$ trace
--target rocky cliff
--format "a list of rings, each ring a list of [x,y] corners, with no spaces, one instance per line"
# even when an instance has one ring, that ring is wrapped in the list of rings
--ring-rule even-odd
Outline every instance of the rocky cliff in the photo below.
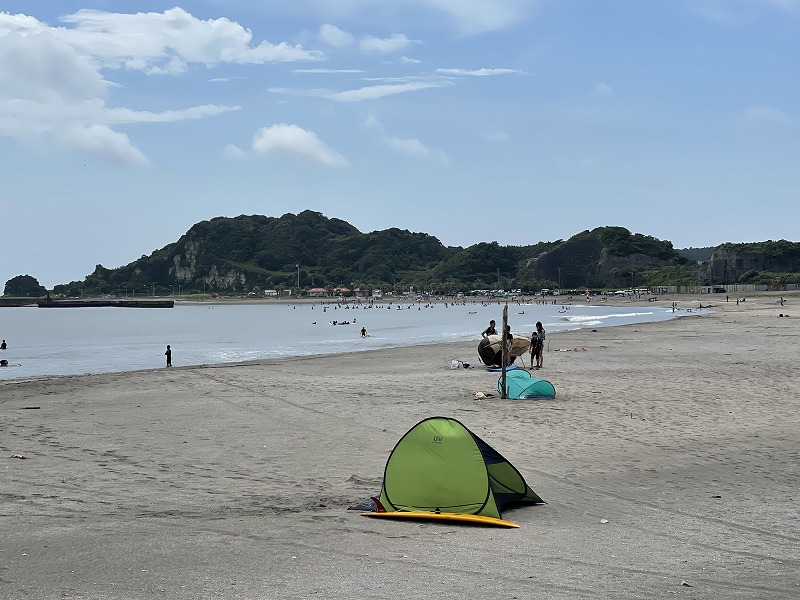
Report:
[[[673,265],[685,260],[678,256],[669,242],[664,242],[639,234],[631,234],[627,229],[616,227],[607,227],[583,232],[530,260],[529,266],[537,277],[555,282],[567,290],[581,286],[600,287],[630,287],[635,279],[636,272],[646,268]]]
[[[773,272],[792,273],[800,271],[800,243],[795,243],[784,240],[744,244],[723,244],[714,250],[709,265],[711,276],[715,281],[725,283],[733,283],[747,278],[748,274],[755,272]]]

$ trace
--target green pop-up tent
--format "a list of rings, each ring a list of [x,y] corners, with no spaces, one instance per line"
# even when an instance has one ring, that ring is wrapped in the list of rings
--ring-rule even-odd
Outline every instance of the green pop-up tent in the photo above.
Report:
[[[395,446],[387,461],[377,512],[367,516],[414,516],[426,518],[438,517],[454,520],[467,520],[515,527],[514,523],[502,520],[501,509],[516,504],[538,504],[544,502],[526,483],[521,474],[504,457],[455,419],[443,417],[434,417],[423,420],[406,433]]]

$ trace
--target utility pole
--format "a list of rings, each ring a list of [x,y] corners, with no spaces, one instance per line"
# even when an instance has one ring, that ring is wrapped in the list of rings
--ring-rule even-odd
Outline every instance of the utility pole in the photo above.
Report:
[[[508,345],[508,339],[507,335],[508,331],[508,304],[506,303],[503,310],[503,319],[501,343],[501,362],[502,366],[501,379],[501,384],[502,390],[501,395],[501,399],[507,399],[506,376],[507,368],[510,356]]]

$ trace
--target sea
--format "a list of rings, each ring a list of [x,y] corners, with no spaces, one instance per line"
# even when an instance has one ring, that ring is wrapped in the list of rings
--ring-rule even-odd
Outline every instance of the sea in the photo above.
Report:
[[[9,346],[0,355],[9,365],[0,369],[0,380],[121,372],[164,367],[166,344],[171,345],[173,366],[202,365],[361,351],[475,340],[476,350],[473,356],[442,355],[443,366],[456,359],[478,364],[477,347],[481,332],[492,318],[501,326],[504,303],[394,302],[384,301],[370,304],[276,303],[231,304],[178,302],[173,309],[104,307],[70,308],[0,307],[0,336]],[[512,334],[530,336],[538,320],[542,322],[551,344],[557,332],[668,320],[691,313],[659,306],[509,303],[508,319]],[[361,329],[366,329],[368,335],[362,338]]]

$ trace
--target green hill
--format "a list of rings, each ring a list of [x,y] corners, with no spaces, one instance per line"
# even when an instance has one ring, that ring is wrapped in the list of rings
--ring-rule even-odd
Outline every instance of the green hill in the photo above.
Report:
[[[117,269],[108,269],[100,265],[85,280],[55,287],[54,292],[70,296],[83,289],[84,294],[114,294],[136,290],[159,294],[200,292],[243,293],[256,289],[284,289],[297,287],[298,269],[301,288],[336,286],[360,286],[365,287],[428,282],[433,269],[459,249],[446,249],[436,237],[395,228],[364,234],[345,221],[327,218],[317,212],[305,211],[297,215],[289,213],[278,218],[255,215],[230,218],[220,217],[198,223],[176,242]]]
[[[674,250],[671,243],[637,233],[633,234],[623,227],[603,227],[579,233],[567,240],[556,244],[550,249],[529,261],[529,267],[537,278],[553,281],[556,287],[568,289],[586,287],[629,287],[647,284],[647,273],[657,270],[685,265],[687,261]]]
[[[673,248],[671,243],[619,227],[602,227],[578,233],[565,241],[541,242],[527,246],[502,246],[496,242],[480,242],[466,248],[445,246],[434,236],[393,228],[364,234],[349,223],[309,210],[296,215],[288,213],[280,217],[245,215],[232,218],[220,217],[194,224],[179,240],[127,265],[110,270],[100,265],[82,281],[55,286],[53,293],[66,296],[93,295],[218,293],[239,295],[271,289],[279,290],[298,289],[339,287],[404,291],[412,287],[443,294],[474,289],[521,289],[534,292],[542,288],[608,288],[662,285],[691,285],[708,279],[708,266],[702,268]],[[796,246],[784,241],[746,247],[747,252],[760,252],[772,257],[759,264],[776,265],[783,269],[799,269]],[[717,271],[742,274],[729,265],[737,265],[736,249],[724,244],[727,253],[717,258]],[[747,264],[757,264],[750,254]]]

